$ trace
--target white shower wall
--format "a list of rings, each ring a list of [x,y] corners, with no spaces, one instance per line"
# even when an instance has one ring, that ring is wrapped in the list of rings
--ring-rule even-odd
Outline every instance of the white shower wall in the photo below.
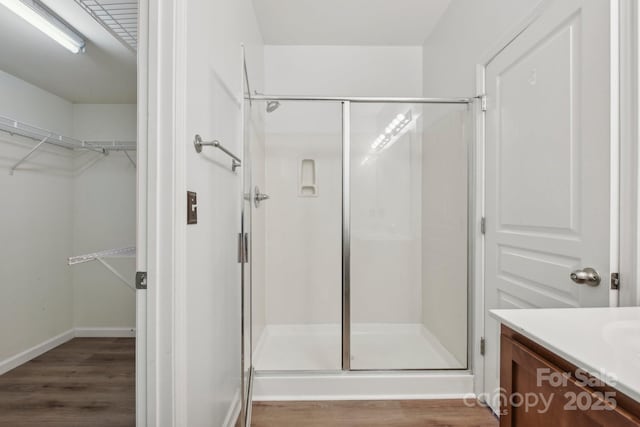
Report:
[[[283,103],[279,109],[265,116],[266,128],[266,182],[263,191],[273,197],[263,205],[266,212],[266,273],[264,285],[254,279],[254,305],[264,306],[266,324],[339,323],[341,318],[341,174],[341,104]],[[329,46],[265,46],[265,93],[329,96],[422,96],[422,56],[421,47]],[[379,289],[386,289],[390,292],[369,292],[366,296],[368,309],[354,314],[355,322],[417,323],[421,322],[419,268],[407,269],[391,261],[410,257],[420,246],[414,244],[394,246],[359,242],[356,238],[353,242],[378,259],[384,258],[390,263],[387,276],[370,278]],[[298,198],[296,191],[300,160],[307,157],[318,158],[319,193],[317,198]],[[353,267],[363,269],[366,274],[366,265]],[[282,203],[282,197],[288,197],[288,203]],[[393,303],[389,304],[389,296],[394,297]]]
[[[266,180],[264,191],[272,197],[260,207],[266,211],[266,324],[339,323],[341,316],[341,159],[341,110],[339,104],[312,105],[308,103],[283,104],[280,108],[266,117]],[[299,177],[302,159],[311,159],[315,162],[318,184],[316,197],[301,197]]]
[[[423,235],[421,252],[422,278],[422,320],[425,325],[462,365],[466,365],[467,355],[468,288],[467,284],[468,212],[468,182],[467,165],[470,124],[468,110],[457,107],[442,107],[425,126],[422,144],[422,184],[423,192],[421,216]]]
[[[266,209],[253,209],[251,213],[252,228],[251,251],[250,261],[251,265],[251,298],[252,304],[251,317],[252,337],[254,337],[251,350],[255,350],[258,342],[257,337],[262,336],[266,323],[266,299],[265,290],[266,270]],[[245,132],[248,132],[248,141],[250,145],[252,185],[264,190],[266,186],[266,156],[264,120],[265,110],[261,108],[248,108],[249,115]]]
[[[422,193],[421,168],[421,115],[422,107],[418,105],[394,104],[351,104],[351,183],[350,187],[351,217],[351,316],[354,323],[403,324],[417,324],[421,323],[421,230],[420,214]],[[398,114],[408,114],[410,109],[414,118],[407,131],[397,142],[375,155],[370,146]]]

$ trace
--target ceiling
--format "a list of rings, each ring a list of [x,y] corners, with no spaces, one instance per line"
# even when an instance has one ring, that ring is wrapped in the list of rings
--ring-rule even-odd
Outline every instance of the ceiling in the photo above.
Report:
[[[450,0],[252,0],[265,44],[283,45],[422,45],[448,7]]]
[[[86,53],[74,55],[4,7],[0,7],[0,69],[75,103],[136,103],[136,56],[134,51],[125,45],[99,23],[74,0],[41,0],[83,35],[87,42]],[[253,0],[258,21],[265,44],[280,45],[421,45],[437,24],[449,5],[450,0]]]
[[[67,50],[22,19],[1,5],[0,7],[0,69],[70,101],[76,103],[136,103],[136,54],[117,39],[73,0],[42,0],[46,5],[83,35],[87,44],[85,53],[76,55]]]

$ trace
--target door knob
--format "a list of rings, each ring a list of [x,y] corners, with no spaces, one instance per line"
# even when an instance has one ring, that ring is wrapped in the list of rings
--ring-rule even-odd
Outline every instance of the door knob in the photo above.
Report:
[[[585,268],[583,269],[574,271],[569,275],[573,281],[578,284],[586,284],[590,286],[597,286],[601,283],[601,278],[599,274],[595,269],[591,268]]]
[[[270,198],[267,194],[261,193],[259,187],[255,186],[255,191],[254,204],[256,208],[258,208],[261,202]]]

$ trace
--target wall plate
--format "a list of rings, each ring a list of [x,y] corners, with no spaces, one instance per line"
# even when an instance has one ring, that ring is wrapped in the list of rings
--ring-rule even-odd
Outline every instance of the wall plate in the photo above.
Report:
[[[197,224],[197,192],[187,191],[187,224]]]

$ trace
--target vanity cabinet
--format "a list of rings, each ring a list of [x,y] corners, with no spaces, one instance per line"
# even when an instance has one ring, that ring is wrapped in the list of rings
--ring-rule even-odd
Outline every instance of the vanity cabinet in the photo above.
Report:
[[[501,391],[501,403],[500,426],[528,427],[533,426],[575,427],[608,426],[617,427],[640,426],[640,403],[619,392],[614,388],[591,376],[547,349],[504,325],[501,331],[501,361],[500,365]]]

